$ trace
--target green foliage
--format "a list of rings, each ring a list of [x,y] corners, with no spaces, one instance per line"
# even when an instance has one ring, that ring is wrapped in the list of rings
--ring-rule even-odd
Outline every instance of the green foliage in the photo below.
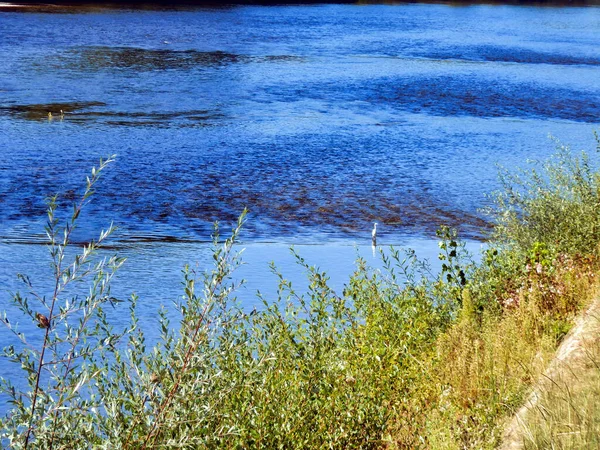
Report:
[[[600,174],[592,168],[587,154],[574,155],[567,146],[558,146],[557,152],[539,169],[534,167],[528,171],[522,170],[516,173],[505,171],[501,172],[500,180],[504,189],[495,195],[496,207],[494,214],[498,221],[494,240],[510,246],[516,251],[525,252],[537,245],[544,245],[546,249],[559,253],[588,255],[597,253],[600,236]]]
[[[35,283],[21,275],[27,295],[16,293],[12,300],[45,337],[34,345],[13,327],[14,319],[3,316],[2,323],[21,340],[22,346],[5,348],[5,356],[21,366],[29,384],[22,392],[3,379],[0,390],[11,398],[11,410],[0,422],[2,443],[13,448],[105,448],[109,449],[186,448],[493,448],[500,438],[502,421],[523,399],[527,387],[544,368],[543,360],[570,328],[570,320],[593,290],[596,261],[598,174],[592,170],[586,157],[576,158],[562,148],[543,173],[504,175],[505,192],[497,196],[498,229],[476,265],[453,230],[443,226],[439,231],[441,271],[435,273],[411,251],[402,252],[392,248],[379,252],[384,268],[374,271],[360,258],[342,293],[332,291],[327,274],[293,253],[307,275],[308,287],[302,294],[272,266],[279,280],[276,299],[261,296],[262,308],[249,312],[237,302],[234,271],[243,263],[236,246],[245,218],[245,211],[227,239],[221,240],[217,224],[213,238],[213,268],[206,272],[183,269],[183,297],[174,306],[179,315],[177,326],[169,321],[165,311],[159,311],[160,341],[150,348],[138,323],[135,297],[129,300],[130,324],[115,332],[103,310],[109,305],[122,308],[110,294],[110,281],[123,259],[96,259],[96,252],[113,228],[68,260],[70,237],[102,171],[113,160],[103,161],[93,172],[69,222],[61,228],[55,217],[56,199],[49,201],[48,241],[55,283],[50,296],[37,293]],[[89,284],[86,296],[70,285]]]
[[[98,165],[87,179],[86,188],[79,202],[75,205],[69,220],[61,228],[56,217],[56,197],[49,199],[46,231],[54,278],[54,283],[47,296],[39,292],[27,276],[19,275],[27,292],[27,297],[18,293],[13,296],[13,302],[26,318],[37,324],[43,337],[39,348],[30,343],[5,314],[0,321],[21,341],[21,348],[10,346],[4,349],[4,356],[20,365],[27,381],[28,390],[21,391],[13,386],[9,380],[2,380],[2,391],[8,395],[13,406],[10,414],[2,422],[2,439],[13,448],[42,447],[51,448],[55,442],[59,447],[63,441],[83,441],[83,431],[74,435],[71,426],[86,416],[98,414],[99,398],[91,387],[102,375],[103,368],[94,367],[94,359],[107,354],[122,337],[133,330],[128,329],[116,334],[107,321],[103,306],[114,306],[118,301],[110,295],[110,282],[115,272],[124,262],[122,258],[96,259],[96,252],[115,229],[111,227],[101,232],[98,239],[84,246],[80,252],[69,259],[67,253],[72,233],[76,229],[80,212],[92,195],[100,174],[114,159],[110,158]],[[72,286],[86,281],[90,288],[86,295],[78,295]]]
[[[233,273],[242,260],[234,248],[245,217],[243,213],[231,236],[222,243],[216,227],[213,239],[213,269],[203,274],[184,268],[184,297],[175,305],[180,315],[180,328],[173,327],[163,311],[160,316],[161,341],[149,350],[135,312],[135,297],[130,302],[131,322],[127,329],[115,334],[107,320],[101,305],[116,302],[110,295],[110,278],[122,261],[116,258],[81,269],[108,234],[106,232],[65,269],[62,263],[69,241],[67,232],[62,243],[50,245],[58,291],[51,304],[35,293],[33,298],[48,307],[47,337],[40,350],[6,348],[6,355],[30,373],[29,391],[18,392],[5,380],[3,391],[11,396],[15,406],[2,422],[3,438],[13,448],[148,448],[165,447],[202,448],[380,448],[401,416],[407,428],[415,429],[416,409],[427,393],[415,389],[432,377],[423,364],[437,336],[448,326],[459,305],[460,291],[467,282],[459,260],[465,256],[464,247],[449,230],[444,231],[443,256],[450,266],[431,282],[433,276],[427,265],[418,262],[413,252],[383,251],[384,271],[373,272],[360,260],[341,297],[329,288],[327,275],[295,253],[296,261],[305,269],[309,283],[307,291],[300,295],[275,267],[271,268],[280,279],[277,299],[263,298],[263,309],[248,314],[236,301]],[[63,300],[60,294],[67,280],[84,281],[91,276],[92,288],[90,296]],[[17,293],[13,299],[32,320],[38,320],[28,301]],[[105,162],[94,173],[82,198],[84,203]],[[65,229],[73,231],[82,203]],[[49,237],[56,236],[56,220],[50,220]],[[78,314],[75,328],[69,324],[70,311]],[[53,201],[49,209],[52,217],[56,205]]]

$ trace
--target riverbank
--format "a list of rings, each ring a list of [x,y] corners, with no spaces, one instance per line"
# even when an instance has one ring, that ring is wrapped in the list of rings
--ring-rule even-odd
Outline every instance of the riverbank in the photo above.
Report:
[[[152,345],[143,330],[137,298],[130,299],[130,319],[109,288],[124,260],[118,257],[94,261],[94,254],[108,235],[102,233],[97,245],[80,250],[79,257],[69,251],[68,239],[80,216],[81,203],[76,204],[67,229],[54,220],[56,203],[50,205],[48,230],[54,255],[55,294],[14,297],[14,310],[2,319],[9,330],[22,319],[14,316],[19,309],[37,325],[27,336],[15,334],[24,344],[7,348],[7,355],[27,372],[28,387],[18,389],[8,385],[2,392],[12,400],[10,413],[1,420],[2,441],[16,447],[47,448],[49,442],[77,449],[97,445],[133,448],[190,446],[229,448],[494,448],[501,443],[505,421],[522,406],[533,384],[545,370],[579,313],[598,289],[600,225],[596,205],[600,203],[600,174],[590,168],[587,158],[561,147],[539,172],[500,175],[505,189],[496,196],[496,233],[477,262],[452,230],[442,227],[438,233],[440,269],[437,273],[412,253],[391,250],[380,254],[380,265],[375,269],[362,254],[340,293],[333,290],[328,275],[296,253],[294,260],[306,275],[306,283],[297,287],[274,267],[273,272],[277,287],[272,295],[258,295],[261,303],[250,311],[235,298],[240,284],[235,275],[243,266],[237,250],[244,214],[228,239],[213,242],[213,268],[207,271],[187,266],[183,276],[183,298],[175,305],[175,316],[158,310],[159,343]],[[84,199],[88,197],[105,167],[106,162],[92,173]],[[26,291],[36,292],[37,280],[22,277]],[[75,295],[80,284],[90,287],[87,296]],[[108,309],[122,311],[116,327]]]
[[[185,9],[197,7],[220,8],[228,8],[234,6],[266,6],[337,4],[375,5],[379,4],[386,5],[418,3],[423,4],[446,4],[456,7],[478,5],[495,5],[565,7],[600,6],[600,0],[462,0],[405,0],[401,1],[379,0],[231,0],[224,1],[210,0],[179,0],[175,2],[164,0],[129,0],[120,2],[113,0],[100,1],[78,0],[52,0],[43,2],[27,0],[15,2],[0,2],[0,11],[40,12],[45,13],[96,11],[114,9],[170,10]]]
[[[134,5],[144,5],[148,7],[155,5],[168,5],[179,6],[202,5],[214,6],[225,5],[291,5],[314,4],[383,4],[387,5],[413,3],[452,4],[456,6],[474,4],[536,5],[563,6],[590,5],[599,5],[598,0],[550,0],[546,1],[540,0],[411,0],[407,1],[393,0],[228,0],[224,1],[210,0],[180,0],[176,1],[158,0],[129,0],[123,1],[107,0],[103,1],[77,0],[51,0],[44,2],[27,0],[16,2],[2,2],[3,5],[90,5],[112,5],[116,7],[123,5],[127,6]]]

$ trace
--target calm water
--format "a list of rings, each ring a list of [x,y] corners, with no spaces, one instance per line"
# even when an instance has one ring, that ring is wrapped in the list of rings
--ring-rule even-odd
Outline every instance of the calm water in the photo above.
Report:
[[[206,267],[211,223],[218,219],[228,226],[245,206],[251,210],[243,238],[250,263],[241,274],[251,280],[242,297],[252,305],[255,288],[268,292],[274,281],[265,264],[272,259],[296,282],[303,278],[286,251],[294,243],[307,259],[330,271],[336,287],[341,287],[357,253],[370,257],[370,229],[374,220],[380,223],[380,242],[415,246],[426,256],[435,256],[435,243],[429,239],[440,222],[457,226],[467,239],[481,239],[487,224],[478,209],[486,204],[485,194],[496,186],[496,163],[511,167],[548,155],[553,149],[549,133],[577,148],[595,148],[592,132],[600,116],[600,8],[409,5],[339,5],[207,8],[172,11],[62,11],[56,14],[0,12],[0,310],[7,304],[7,290],[15,290],[15,272],[47,277],[43,243],[44,197],[57,192],[67,205],[74,200],[90,167],[102,156],[118,153],[117,162],[107,173],[76,237],[84,242],[113,220],[120,228],[114,247],[130,258],[114,288],[120,293],[139,292],[141,312],[151,318],[159,304],[167,304],[180,293],[180,267],[188,261]]]

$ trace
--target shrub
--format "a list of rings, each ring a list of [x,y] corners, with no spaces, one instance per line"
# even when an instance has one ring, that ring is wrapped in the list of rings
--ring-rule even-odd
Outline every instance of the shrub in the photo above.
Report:
[[[503,176],[505,191],[497,196],[498,227],[479,264],[475,264],[454,231],[444,227],[439,230],[441,270],[436,274],[411,251],[381,250],[383,269],[374,271],[360,258],[342,293],[332,291],[325,273],[294,254],[307,275],[308,289],[301,294],[273,267],[279,279],[277,299],[262,298],[263,308],[249,312],[236,300],[235,269],[243,262],[235,246],[245,219],[245,211],[227,239],[221,240],[217,224],[213,238],[213,269],[203,273],[184,268],[184,296],[175,306],[180,318],[177,327],[160,311],[161,339],[149,349],[135,313],[136,297],[129,299],[130,323],[122,330],[114,331],[104,311],[107,306],[122,307],[110,293],[110,280],[124,260],[118,258],[98,259],[96,251],[113,231],[112,227],[68,261],[71,235],[100,175],[113,158],[100,162],[66,225],[60,227],[56,218],[56,198],[49,202],[48,238],[55,283],[50,297],[36,292],[35,283],[22,275],[28,295],[14,294],[13,301],[25,316],[40,326],[45,338],[36,347],[13,327],[14,318],[3,317],[1,322],[19,338],[23,346],[5,348],[5,356],[21,366],[28,382],[23,391],[3,379],[0,390],[11,398],[12,410],[0,421],[3,444],[16,448],[336,448],[493,448],[500,439],[503,419],[521,403],[529,385],[543,369],[550,354],[569,328],[571,319],[594,289],[597,264],[597,175],[584,155],[577,159],[562,147],[544,172]],[[88,295],[76,295],[75,281],[90,284]]]
[[[502,171],[500,175],[503,190],[495,195],[496,207],[493,213],[497,220],[493,240],[508,246],[522,255],[534,249],[536,245],[559,254],[578,255],[597,255],[600,238],[600,174],[592,168],[588,155],[584,152],[575,156],[568,147],[559,145],[555,154],[539,169],[522,170],[518,172]]]

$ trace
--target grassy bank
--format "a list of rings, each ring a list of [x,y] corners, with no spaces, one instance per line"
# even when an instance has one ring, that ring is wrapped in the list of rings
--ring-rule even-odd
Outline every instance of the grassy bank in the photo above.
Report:
[[[111,234],[111,228],[70,260],[65,254],[72,233],[101,173],[112,160],[102,162],[91,174],[81,201],[75,205],[67,226],[56,221],[57,200],[49,202],[48,237],[56,283],[48,289],[23,276],[24,290],[12,298],[25,317],[39,325],[44,344],[35,347],[12,327],[20,318],[1,318],[8,330],[14,332],[23,345],[5,349],[5,355],[22,367],[29,386],[22,392],[5,379],[0,389],[12,399],[12,410],[1,422],[3,443],[14,448],[432,448],[494,448],[499,442],[505,420],[523,403],[529,386],[542,373],[578,313],[595,292],[600,232],[600,174],[590,167],[586,155],[576,155],[561,147],[542,169],[518,173],[501,173],[503,190],[496,195],[493,213],[497,226],[480,263],[475,264],[454,232],[446,228],[439,229],[441,272],[435,275],[411,253],[390,249],[382,252],[384,270],[372,271],[362,259],[341,293],[330,290],[327,275],[297,256],[309,279],[307,292],[299,292],[280,274],[277,298],[265,298],[263,309],[247,312],[236,301],[233,273],[242,261],[235,245],[244,221],[244,214],[228,239],[221,240],[216,229],[214,239],[214,268],[204,274],[185,268],[183,297],[176,306],[182,320],[175,325],[160,313],[161,341],[150,349],[137,322],[135,297],[121,304],[110,295],[110,281],[122,259],[96,260],[96,251]],[[120,330],[113,329],[103,310],[111,305],[131,314],[130,326]],[[87,296],[72,296],[72,285],[86,282],[90,288]]]
[[[549,448],[579,450],[599,448],[600,440],[600,411],[597,404],[600,399],[600,300],[596,300],[576,321],[576,325],[561,344],[554,359],[543,375],[538,381],[531,395],[508,426],[502,449],[511,450],[515,448],[532,449],[544,449]]]

